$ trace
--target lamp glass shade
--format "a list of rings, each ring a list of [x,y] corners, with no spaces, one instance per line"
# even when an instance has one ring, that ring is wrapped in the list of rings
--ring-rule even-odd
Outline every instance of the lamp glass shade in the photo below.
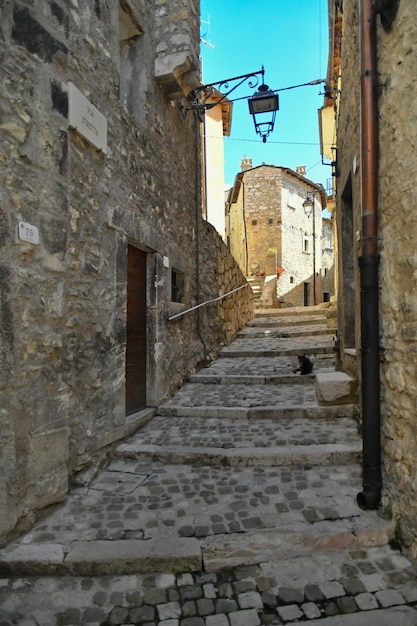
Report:
[[[280,108],[279,107],[278,94],[275,94],[271,91],[264,92],[258,91],[253,97],[248,100],[249,108],[251,115],[276,111]]]

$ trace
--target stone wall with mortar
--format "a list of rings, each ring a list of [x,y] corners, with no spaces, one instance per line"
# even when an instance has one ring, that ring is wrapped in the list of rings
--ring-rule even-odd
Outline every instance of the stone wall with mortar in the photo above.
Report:
[[[359,7],[357,2],[350,0],[343,5],[342,13],[338,18],[343,20],[343,32],[341,46],[341,52],[342,76],[342,90],[337,95],[338,118],[337,123],[337,162],[336,173],[337,197],[336,234],[338,241],[338,337],[340,344],[340,360],[343,368],[347,368],[351,358],[351,352],[358,348],[357,354],[359,355],[360,338],[359,275],[357,258],[360,254],[360,242],[357,236],[361,228],[360,210],[356,210],[360,205],[361,188],[360,145],[360,70],[359,47]],[[358,367],[358,375],[360,378],[360,367]]]
[[[192,0],[177,0],[170,2],[134,0],[51,1],[9,0],[1,7],[0,161],[2,165],[0,189],[0,373],[1,401],[0,410],[0,540],[34,519],[37,511],[65,498],[70,475],[91,463],[98,450],[131,432],[140,423],[136,416],[125,416],[125,382],[127,252],[129,243],[147,253],[146,286],[147,320],[147,406],[156,406],[205,361],[205,342],[211,354],[252,316],[249,302],[238,316],[228,310],[225,326],[207,323],[203,333],[196,323],[173,324],[167,317],[200,301],[197,274],[201,252],[211,258],[220,257],[218,237],[205,235],[200,209],[199,128],[193,115],[184,119],[176,102],[196,79],[198,66],[199,5]],[[86,98],[93,116],[99,112],[107,122],[107,150],[100,150],[68,125],[69,82]],[[229,267],[209,277],[203,271],[204,297],[217,297],[228,281],[240,281]],[[171,303],[171,267],[183,273],[185,280],[183,303]],[[39,243],[22,241],[17,234],[20,221],[38,229]],[[121,22],[133,36],[120,40]],[[243,294],[230,299],[240,305]]]
[[[417,139],[417,82],[415,78],[415,60],[417,52],[417,26],[415,18],[415,4],[410,0],[401,0],[398,5],[398,12],[390,32],[386,32],[377,16],[377,34],[379,153],[378,243],[380,256],[379,277],[379,302],[381,345],[381,414],[383,477],[382,509],[393,517],[397,539],[417,556],[417,431],[416,414],[417,366],[415,357],[417,350],[417,304],[416,287],[417,265],[414,236],[417,232],[414,185],[417,158],[413,147]],[[357,259],[360,254],[361,205],[360,198],[360,108],[359,29],[358,2],[345,0],[343,5],[342,89],[338,127],[338,157],[339,175],[337,183],[339,243],[349,251],[340,257],[339,326],[348,307],[343,280],[353,282],[355,304],[354,319],[356,351],[359,355],[360,339],[360,306]],[[352,264],[349,275],[344,276],[343,263]],[[343,220],[352,222],[344,229]]]
[[[386,33],[379,23],[378,30],[378,66],[380,85],[379,115],[380,145],[380,201],[379,232],[381,261],[380,266],[380,308],[382,341],[384,350],[381,370],[384,461],[384,503],[391,508],[400,540],[413,549],[413,554],[417,557],[417,432],[416,409],[417,379],[417,262],[414,237],[417,233],[417,220],[414,184],[417,158],[414,147],[417,140],[417,81],[415,77],[415,61],[417,54],[417,24],[415,18],[415,4],[410,0],[401,0],[391,33]]]

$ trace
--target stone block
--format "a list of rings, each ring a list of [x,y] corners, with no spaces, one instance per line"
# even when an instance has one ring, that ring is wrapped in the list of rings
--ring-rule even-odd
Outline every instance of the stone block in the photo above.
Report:
[[[201,553],[199,542],[195,539],[166,538],[162,540],[150,540],[146,541],[132,540],[76,542],[72,545],[65,562],[70,572],[77,575],[112,575],[176,569],[174,571],[201,570]]]
[[[316,393],[318,401],[320,405],[331,405],[354,404],[357,402],[356,391],[356,380],[355,380],[343,372],[324,372],[316,374]]]

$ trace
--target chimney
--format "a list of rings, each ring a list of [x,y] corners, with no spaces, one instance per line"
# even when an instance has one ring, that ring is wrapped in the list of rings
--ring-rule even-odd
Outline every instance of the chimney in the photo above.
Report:
[[[306,167],[305,165],[301,165],[296,167],[296,172],[301,175],[305,177],[306,177]]]
[[[243,172],[247,170],[252,168],[252,158],[244,157],[241,162],[241,171]]]

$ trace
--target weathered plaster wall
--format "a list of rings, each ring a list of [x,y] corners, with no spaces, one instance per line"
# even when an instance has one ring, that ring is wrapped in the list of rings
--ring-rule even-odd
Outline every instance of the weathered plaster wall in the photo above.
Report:
[[[380,217],[379,221],[381,294],[380,304],[381,324],[384,358],[382,366],[384,473],[384,504],[391,507],[400,537],[417,554],[417,432],[416,409],[417,375],[417,260],[414,235],[417,231],[417,218],[414,186],[416,166],[415,145],[417,141],[417,81],[415,73],[415,61],[417,53],[417,28],[414,3],[410,0],[401,0],[392,32],[386,33],[378,26],[378,67],[380,79]]]
[[[147,306],[147,406],[155,406],[205,360],[205,349],[196,323],[173,324],[166,321],[174,306],[171,300],[171,267],[183,272],[186,279],[183,309],[195,305],[199,296],[197,285],[197,257],[220,257],[218,236],[204,236],[200,202],[199,129],[193,116],[183,118],[174,100],[198,69],[199,3],[185,0],[169,2],[133,0],[120,6],[128,8],[139,33],[127,43],[119,41],[119,3],[96,0],[36,3],[19,0],[3,3],[1,10],[0,153],[1,171],[0,194],[0,374],[0,463],[0,539],[33,518],[36,511],[65,498],[69,476],[89,463],[99,449],[130,433],[137,422],[125,412],[126,289],[128,243],[147,252],[146,298]],[[107,153],[101,152],[68,127],[68,84],[70,80],[107,119]],[[249,303],[239,316],[225,312],[226,326],[206,324],[204,339],[212,355],[251,315]],[[241,280],[227,271],[204,275],[205,295],[217,297],[228,281]],[[22,242],[17,236],[19,220],[39,228],[39,245]],[[135,67],[140,74],[140,108],[135,97]]]

